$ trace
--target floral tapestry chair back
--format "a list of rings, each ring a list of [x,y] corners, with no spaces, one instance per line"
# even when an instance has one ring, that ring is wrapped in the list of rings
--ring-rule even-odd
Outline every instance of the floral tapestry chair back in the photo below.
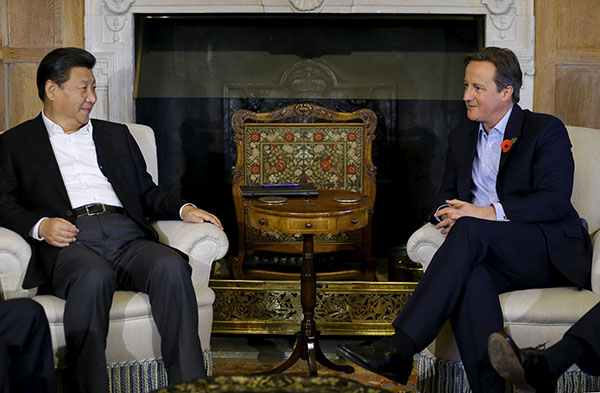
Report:
[[[238,254],[230,259],[230,266],[235,279],[297,279],[300,273],[286,271],[284,264],[290,259],[286,254],[300,255],[302,248],[302,237],[259,230],[249,226],[243,209],[240,186],[247,185],[298,183],[314,184],[317,189],[338,189],[354,191],[368,196],[375,200],[375,179],[376,169],[372,162],[371,153],[377,122],[375,113],[368,109],[361,109],[350,113],[338,112],[313,104],[295,104],[271,112],[259,113],[239,109],[232,118],[232,123],[237,151],[237,160],[233,172],[233,195],[238,225]],[[371,249],[371,222],[364,229],[345,233],[315,236],[315,258],[321,253],[336,253],[340,255],[360,257],[362,267],[349,267],[343,263],[337,264],[339,268],[324,272],[317,270],[318,280],[340,279],[373,280],[375,267]],[[270,269],[252,267],[251,261],[257,259],[261,252],[268,252],[277,267]]]

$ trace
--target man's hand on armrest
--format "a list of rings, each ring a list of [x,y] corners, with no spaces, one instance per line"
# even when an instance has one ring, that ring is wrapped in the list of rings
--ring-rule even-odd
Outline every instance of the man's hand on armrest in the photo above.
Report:
[[[437,229],[441,229],[441,232],[445,234],[448,233],[456,221],[461,217],[465,217],[465,216],[491,220],[496,220],[496,212],[494,206],[479,207],[467,202],[454,199],[446,201],[449,206],[440,209],[433,215],[441,220],[436,226]]]
[[[181,212],[181,216],[184,221],[190,223],[200,223],[209,222],[215,225],[221,229],[224,229],[219,219],[214,215],[204,210],[197,208],[192,205],[187,205],[182,208]]]
[[[77,227],[70,222],[62,218],[45,218],[40,223],[38,230],[38,235],[42,238],[49,244],[56,247],[67,247],[76,240],[76,237],[79,231]]]

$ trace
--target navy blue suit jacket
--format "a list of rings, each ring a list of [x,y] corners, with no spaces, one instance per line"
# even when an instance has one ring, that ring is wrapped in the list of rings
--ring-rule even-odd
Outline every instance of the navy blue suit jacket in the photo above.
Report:
[[[39,286],[48,282],[59,248],[51,246],[44,241],[36,241],[29,236],[29,230],[43,217],[60,217],[76,224],[76,219],[54,155],[47,131],[40,115],[13,128],[0,135],[0,225],[17,232],[32,245],[32,255],[23,284],[24,289]],[[179,210],[185,202],[163,191],[156,186],[147,172],[145,161],[138,146],[125,125],[92,119],[93,137],[99,162],[104,174],[108,179],[120,200],[127,215],[141,226],[149,239],[157,240],[158,236],[150,224],[150,220],[165,219],[179,219]]]
[[[550,115],[535,113],[514,105],[505,132],[505,139],[517,138],[509,151],[501,154],[496,186],[499,201],[503,206],[508,219],[515,222],[530,223],[539,227],[544,234],[552,263],[562,274],[580,288],[590,287],[591,247],[589,237],[576,211],[570,202],[573,184],[574,163],[571,151],[571,145],[566,128],[560,120]],[[450,132],[445,172],[439,193],[434,201],[434,210],[450,198],[471,202],[472,198],[471,191],[473,187],[471,172],[476,149],[479,122],[466,121]]]

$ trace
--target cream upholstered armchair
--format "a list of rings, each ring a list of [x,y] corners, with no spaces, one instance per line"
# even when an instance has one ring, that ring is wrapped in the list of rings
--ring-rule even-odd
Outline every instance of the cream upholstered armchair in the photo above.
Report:
[[[541,344],[551,345],[561,339],[563,334],[582,316],[600,300],[600,236],[594,236],[600,228],[600,203],[597,198],[600,193],[600,166],[598,162],[597,148],[600,144],[600,130],[580,127],[567,126],[575,162],[575,177],[572,202],[582,218],[587,221],[594,248],[592,265],[591,290],[581,290],[571,287],[536,289],[508,292],[499,296],[504,315],[505,329],[520,347],[534,347]],[[460,362],[460,357],[448,322],[433,343],[418,356],[418,383],[420,392],[469,392],[468,383]],[[425,269],[437,249],[445,239],[432,224],[425,224],[412,235],[407,244],[408,255],[413,261],[423,264]],[[572,367],[559,381],[557,392],[596,391],[600,390],[600,379],[583,374],[578,368]]]
[[[110,382],[112,392],[146,392],[166,385],[166,374],[160,360],[160,338],[153,319],[147,294],[125,291],[117,291],[114,297],[110,315],[110,321],[106,352]],[[228,239],[222,230],[211,224],[188,224],[181,221],[158,221],[153,225],[160,235],[160,241],[188,254],[192,270],[192,277],[198,305],[199,326],[198,331],[203,349],[207,372],[212,372],[210,345],[213,315],[214,292],[208,286],[212,263],[225,255],[228,249]],[[0,228],[0,281],[4,298],[31,297],[43,306],[49,321],[56,364],[60,369],[64,364],[65,341],[63,325],[64,300],[50,295],[36,295],[36,289],[24,290],[21,286],[31,253],[28,243],[16,233],[5,228]],[[154,182],[158,182],[158,172],[156,146],[152,129],[146,126],[135,124],[127,124],[141,149],[147,164],[148,172],[152,175]]]

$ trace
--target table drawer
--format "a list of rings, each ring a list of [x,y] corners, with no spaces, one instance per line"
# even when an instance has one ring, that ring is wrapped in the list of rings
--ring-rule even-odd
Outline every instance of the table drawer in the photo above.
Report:
[[[271,216],[266,217],[262,214],[250,211],[247,216],[248,221],[249,225],[255,228],[274,231],[279,230],[281,217]]]
[[[287,220],[287,229],[292,232],[307,233],[329,231],[334,230],[336,227],[335,218],[311,219],[305,219],[293,218]]]
[[[359,212],[344,216],[339,218],[339,222],[340,228],[346,228],[346,230],[352,230],[353,227],[357,228],[362,228],[368,224],[368,211]]]

